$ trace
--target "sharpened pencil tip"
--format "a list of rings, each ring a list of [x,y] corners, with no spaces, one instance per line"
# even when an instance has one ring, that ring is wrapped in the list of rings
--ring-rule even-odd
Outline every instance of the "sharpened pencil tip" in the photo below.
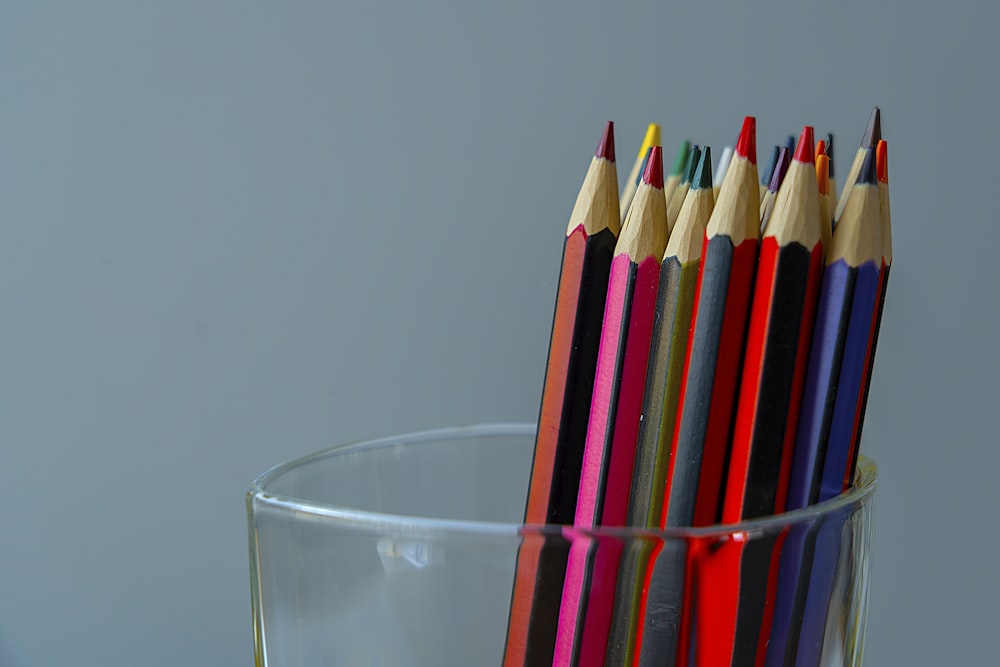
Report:
[[[880,111],[879,107],[875,106],[872,112],[861,143],[861,148],[874,148],[881,138]]]
[[[710,147],[706,146],[702,151],[691,180],[691,190],[706,189],[711,189],[713,186],[712,175],[711,152]]]
[[[662,147],[658,146],[653,146],[650,150],[642,180],[646,184],[658,189],[663,189]]]
[[[693,144],[689,153],[688,160],[681,183],[690,183],[694,175],[695,170],[699,161],[702,151],[701,147]]]
[[[828,133],[826,137],[826,149],[825,153],[829,159],[829,175],[831,178],[835,178],[834,169],[834,136],[832,133]]]
[[[771,154],[766,167],[759,175],[761,184],[765,186],[769,184],[771,176],[773,173],[779,157],[781,149],[780,146],[775,145],[772,150]]]
[[[782,147],[779,152],[779,156],[772,175],[769,186],[769,191],[776,192],[780,189],[781,184],[787,172],[790,162],[790,153],[786,147]]]
[[[610,162],[615,162],[614,129],[613,122],[609,120],[606,124],[602,136],[595,152],[595,157],[607,159]]]
[[[672,176],[681,176],[687,163],[688,155],[690,148],[690,142],[686,140],[683,140],[677,150],[670,174]]]
[[[801,132],[795,152],[794,159],[800,162],[807,163],[811,163],[815,161],[814,144],[814,129],[810,126],[804,126]]]
[[[644,153],[648,153],[648,149],[654,145],[662,145],[661,138],[661,129],[659,125],[655,123],[649,123],[640,149]]]
[[[827,155],[821,154],[816,156],[816,167],[818,191],[819,195],[829,195],[829,167],[830,161]]]
[[[796,139],[794,135],[789,135],[786,139],[785,147],[787,148],[791,154],[794,154],[796,145]]]
[[[826,144],[824,140],[821,139],[816,142],[815,154],[814,158],[818,158],[821,155],[826,155]]]
[[[880,183],[888,183],[887,164],[887,144],[885,140],[879,140],[876,149],[876,164],[877,178]]]
[[[876,174],[876,151],[873,147],[865,150],[864,159],[857,178],[857,183],[873,185],[877,183]]]
[[[756,148],[756,134],[755,117],[751,116],[745,116],[736,147],[736,153],[742,157],[749,160],[752,164],[757,165]]]

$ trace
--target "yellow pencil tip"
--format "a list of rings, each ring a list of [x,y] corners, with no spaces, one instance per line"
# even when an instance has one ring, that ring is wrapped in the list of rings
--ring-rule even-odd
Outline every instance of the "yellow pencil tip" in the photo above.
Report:
[[[651,146],[662,145],[661,140],[661,129],[659,125],[655,123],[650,123],[647,128],[639,153],[640,159],[644,157]]]

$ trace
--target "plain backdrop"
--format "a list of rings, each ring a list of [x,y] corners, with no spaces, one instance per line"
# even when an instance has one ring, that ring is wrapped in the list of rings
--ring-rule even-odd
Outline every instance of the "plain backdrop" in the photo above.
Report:
[[[340,442],[438,426],[536,418],[565,222],[605,119],[615,120],[622,179],[649,120],[662,122],[668,155],[682,137],[719,149],[734,139],[744,114],[757,115],[761,152],[807,123],[834,133],[841,183],[873,103],[881,105],[890,158],[895,258],[862,448],[880,464],[866,663],[872,665],[993,664],[997,630],[996,517],[998,357],[997,80],[997,11],[991,3],[739,3],[654,3],[600,6],[596,3],[172,2],[23,3],[4,5],[0,36],[0,666],[244,666],[252,663],[244,491],[253,477],[275,463]]]

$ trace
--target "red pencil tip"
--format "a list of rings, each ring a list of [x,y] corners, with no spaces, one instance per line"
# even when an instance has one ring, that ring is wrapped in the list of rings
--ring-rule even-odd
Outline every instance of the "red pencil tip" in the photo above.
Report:
[[[738,139],[735,151],[737,155],[747,159],[753,164],[757,165],[756,150],[756,137],[755,118],[751,116],[746,116]]]
[[[876,149],[876,168],[878,181],[884,183],[888,183],[887,166],[887,145],[885,140],[879,140]]]
[[[595,157],[606,159],[611,162],[615,162],[614,131],[612,121],[608,121],[595,152]]]
[[[642,178],[642,182],[655,188],[660,189],[664,188],[662,157],[662,149],[659,145],[651,147],[645,170]]]
[[[817,158],[821,155],[826,155],[826,142],[822,139],[816,142],[816,146],[815,153]]]
[[[814,155],[814,131],[812,126],[804,126],[801,132],[794,157],[794,160],[805,163],[813,163],[815,158]]]

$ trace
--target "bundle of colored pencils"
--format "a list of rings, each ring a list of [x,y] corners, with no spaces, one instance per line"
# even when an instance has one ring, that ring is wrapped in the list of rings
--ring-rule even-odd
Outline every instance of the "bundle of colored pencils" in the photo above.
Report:
[[[634,527],[650,531],[728,524],[805,507],[841,494],[853,483],[892,253],[885,144],[876,107],[838,198],[834,175],[832,134],[816,143],[812,126],[774,148],[768,168],[758,174],[755,118],[745,117],[736,147],[726,147],[713,175],[712,149],[683,141],[665,178],[659,126],[651,124],[619,198],[612,122],[607,123],[572,212],[566,234],[525,519],[525,524],[555,524],[585,531],[603,527]],[[533,665],[734,665],[797,664],[798,637],[810,629],[790,626],[804,595],[767,578],[740,576],[750,568],[775,568],[777,556],[770,547],[741,550],[730,563],[719,557],[714,575],[697,593],[698,614],[711,607],[711,625],[691,621],[692,593],[684,586],[685,546],[676,542],[626,544],[598,536],[563,538],[550,534],[545,539],[525,540],[519,552],[504,662],[507,667]],[[798,580],[801,568],[821,566],[802,556],[817,538],[815,534],[790,537],[780,550],[782,576]],[[670,623],[648,622],[649,609],[678,610]],[[691,655],[692,633],[698,636],[699,655]]]

